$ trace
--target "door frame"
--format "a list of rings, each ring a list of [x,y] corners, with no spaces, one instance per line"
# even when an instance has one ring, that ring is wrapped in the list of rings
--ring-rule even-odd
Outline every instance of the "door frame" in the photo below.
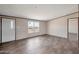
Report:
[[[69,39],[69,19],[76,19],[77,18],[78,20],[78,49],[79,47],[79,17],[74,17],[72,18],[68,18],[67,21],[67,39]]]
[[[1,25],[0,24],[1,28],[1,38],[0,47],[2,44],[2,17],[0,17]]]
[[[0,45],[2,45],[3,44],[2,39],[2,18],[9,19],[15,20],[15,40],[14,40],[16,43],[16,18],[12,18],[4,17],[0,17],[1,23],[1,41]],[[5,41],[5,43],[6,43],[6,42]]]

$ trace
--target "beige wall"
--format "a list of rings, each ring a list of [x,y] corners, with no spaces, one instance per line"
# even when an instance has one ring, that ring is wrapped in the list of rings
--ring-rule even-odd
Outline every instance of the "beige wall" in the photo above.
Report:
[[[62,37],[67,38],[67,19],[70,18],[78,17],[78,13],[74,13],[74,14],[66,16],[56,19],[48,21],[48,32],[46,32],[50,35],[52,35]]]
[[[28,19],[16,19],[16,38],[17,40],[20,39],[31,37],[39,35],[46,34],[46,22],[44,21],[40,21],[40,32],[38,33],[30,33],[32,34],[28,33]]]
[[[65,16],[60,18],[48,21],[49,22],[44,21],[40,21],[40,32],[38,33],[29,34],[28,32],[28,28],[27,23],[28,25],[27,21],[28,23],[28,19],[17,19],[16,22],[16,38],[17,40],[20,39],[31,37],[39,35],[46,34],[57,36],[67,38],[67,19],[70,18],[78,17],[78,13],[73,14],[68,16]]]

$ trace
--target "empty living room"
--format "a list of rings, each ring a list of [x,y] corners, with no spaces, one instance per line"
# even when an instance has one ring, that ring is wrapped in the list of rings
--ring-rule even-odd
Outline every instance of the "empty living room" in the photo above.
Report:
[[[78,32],[79,28],[79,15],[78,4],[0,4],[0,54],[78,54],[79,52],[79,42],[78,44],[79,38],[79,30]]]

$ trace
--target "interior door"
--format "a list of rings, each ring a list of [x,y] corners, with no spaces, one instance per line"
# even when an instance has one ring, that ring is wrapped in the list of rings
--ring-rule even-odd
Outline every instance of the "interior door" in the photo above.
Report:
[[[2,18],[2,42],[7,42],[15,40],[15,20],[13,19]]]

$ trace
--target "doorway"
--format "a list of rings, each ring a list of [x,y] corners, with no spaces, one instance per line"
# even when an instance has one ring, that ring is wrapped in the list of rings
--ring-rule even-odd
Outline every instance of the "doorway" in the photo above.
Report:
[[[68,31],[68,39],[72,42],[74,42],[78,45],[78,17],[73,17],[75,18],[69,18],[68,21],[68,25],[67,23],[68,27],[68,29],[67,27]],[[77,46],[77,47],[78,47],[79,46]]]
[[[2,19],[2,43],[11,41],[15,40],[15,19],[3,18]]]

